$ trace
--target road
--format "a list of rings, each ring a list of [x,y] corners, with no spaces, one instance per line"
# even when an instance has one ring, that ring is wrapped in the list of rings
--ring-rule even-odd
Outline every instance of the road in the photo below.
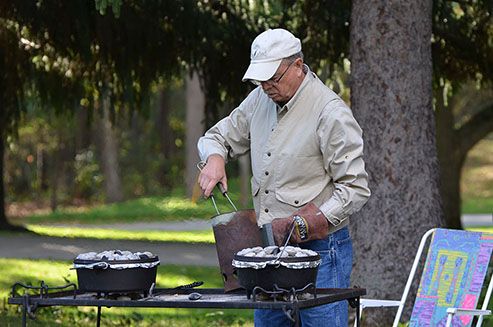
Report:
[[[158,256],[162,264],[209,266],[219,266],[215,244],[198,244],[171,242],[129,241],[76,238],[75,239],[43,236],[25,233],[14,233],[0,236],[0,258],[52,259],[57,260],[73,260],[79,253],[94,252],[116,249],[137,252],[149,251]],[[189,221],[166,223],[147,223],[127,224],[93,225],[85,227],[92,228],[101,228],[135,230],[202,230],[211,228],[209,221],[195,220],[197,221]]]

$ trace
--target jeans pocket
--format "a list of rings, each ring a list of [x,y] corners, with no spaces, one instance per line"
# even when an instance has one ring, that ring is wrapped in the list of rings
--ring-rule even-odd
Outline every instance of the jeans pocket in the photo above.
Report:
[[[337,246],[337,252],[339,259],[341,263],[342,270],[339,276],[342,283],[343,280],[344,284],[339,287],[349,287],[353,261],[353,248],[351,239],[352,238],[348,237],[343,239],[336,242]]]
[[[335,264],[333,260],[333,257],[330,250],[326,250],[322,251],[317,251],[321,258],[322,262],[319,266],[317,277],[317,281],[316,286],[319,288],[335,288],[334,278],[334,274]]]

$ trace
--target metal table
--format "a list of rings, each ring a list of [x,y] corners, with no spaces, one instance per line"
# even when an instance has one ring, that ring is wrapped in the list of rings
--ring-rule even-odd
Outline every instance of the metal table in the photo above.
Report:
[[[333,289],[316,289],[316,297],[300,300],[295,298],[290,301],[285,302],[270,300],[249,299],[245,291],[239,291],[225,294],[223,289],[208,289],[204,288],[190,289],[154,289],[155,294],[171,292],[170,294],[164,294],[145,299],[135,300],[116,300],[100,297],[94,292],[86,292],[79,290],[73,285],[74,291],[44,292],[42,287],[40,294],[34,295],[13,296],[8,299],[8,304],[15,305],[22,305],[22,326],[26,327],[26,317],[28,316],[33,320],[36,316],[36,309],[41,307],[56,306],[88,306],[97,307],[97,326],[100,327],[101,313],[101,307],[137,307],[160,308],[206,308],[237,309],[281,309],[292,320],[295,326],[300,326],[300,310],[318,306],[334,302],[347,300],[356,311],[357,321],[359,327],[359,297],[366,294],[366,290],[361,288]],[[201,293],[201,298],[197,300],[189,300],[188,295],[194,292]]]

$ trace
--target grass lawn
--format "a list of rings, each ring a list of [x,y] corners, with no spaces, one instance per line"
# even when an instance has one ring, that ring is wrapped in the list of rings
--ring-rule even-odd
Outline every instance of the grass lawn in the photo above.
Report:
[[[36,225],[44,223],[90,224],[145,222],[153,221],[158,222],[163,222],[178,221],[190,219],[200,219],[207,220],[217,215],[217,213],[210,199],[199,198],[195,202],[185,196],[185,192],[183,187],[178,187],[169,194],[162,196],[144,197],[119,203],[77,207],[60,207],[54,212],[48,212],[44,210],[40,212],[34,212],[19,220],[25,224],[31,224]],[[229,180],[229,188],[228,195],[239,210],[253,208],[253,204],[250,203],[246,208],[241,208],[239,199],[240,197],[240,191],[239,178]],[[233,209],[227,200],[217,191],[215,191],[215,199],[220,213],[225,213],[233,211]],[[9,216],[15,216],[15,213],[10,213]]]
[[[122,308],[106,308],[102,309],[102,326],[134,326],[138,327],[159,326],[188,326],[192,327],[221,326],[253,326],[253,310],[184,309]],[[69,269],[73,263],[66,261],[32,260],[15,259],[0,259],[0,297],[2,305],[0,307],[0,326],[19,326],[21,322],[20,306],[11,306],[6,304],[12,285],[16,282],[21,282],[28,285],[39,286],[42,278],[48,286],[60,286],[77,280],[75,271]],[[156,283],[159,288],[166,287],[174,287],[197,281],[204,281],[203,288],[222,288],[222,281],[218,269],[207,267],[163,265],[158,267],[158,273]],[[95,308],[83,307],[50,307],[37,309],[37,320],[28,320],[28,326],[95,326],[97,312]],[[200,287],[196,290],[200,292]]]
[[[471,149],[463,166],[461,184],[462,213],[493,213],[493,133],[486,138],[479,142],[475,147]]]
[[[114,239],[112,240],[135,240],[150,241],[173,242],[200,243],[215,243],[212,229],[204,231],[166,231],[144,230],[122,230],[112,229],[92,228],[58,227],[38,225],[27,225],[27,228],[31,231],[39,235],[56,237],[77,238]]]

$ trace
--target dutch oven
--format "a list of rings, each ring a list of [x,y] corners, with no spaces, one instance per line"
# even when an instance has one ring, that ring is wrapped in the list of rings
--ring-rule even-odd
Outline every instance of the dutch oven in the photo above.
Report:
[[[160,262],[157,256],[150,257],[142,254],[139,259],[116,259],[111,260],[107,258],[81,259],[78,257],[74,259],[74,269],[76,269],[79,289],[86,291],[105,292],[105,293],[116,292],[142,292],[147,293],[156,279],[157,267]]]
[[[265,291],[274,291],[276,284],[278,288],[287,289],[302,289],[311,282],[315,285],[319,266],[321,262],[320,255],[313,251],[313,255],[297,257],[280,257],[275,255],[263,257],[255,257],[235,254],[233,262],[241,286],[251,293],[256,286],[262,287]]]

